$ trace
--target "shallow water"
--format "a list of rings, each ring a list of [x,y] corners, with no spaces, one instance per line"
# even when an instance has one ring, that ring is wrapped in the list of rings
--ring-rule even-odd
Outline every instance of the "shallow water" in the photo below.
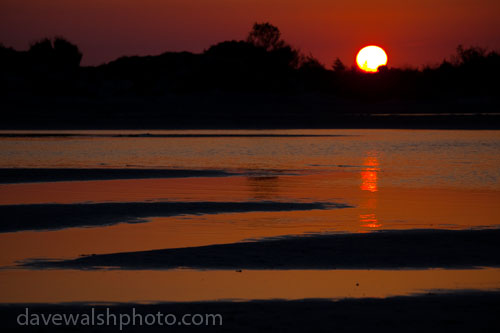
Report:
[[[171,201],[184,202],[257,202],[261,201],[342,203],[353,207],[340,209],[267,212],[243,211],[235,213],[201,214],[184,214],[180,216],[147,218],[142,223],[105,225],[86,228],[0,233],[0,265],[8,266],[29,258],[71,258],[81,255],[217,244],[284,235],[329,232],[368,232],[372,230],[430,228],[458,229],[496,227],[500,226],[500,131],[325,130],[267,130],[263,131],[63,131],[52,137],[47,131],[27,132],[0,131],[0,168],[134,168],[220,170],[237,174],[229,177],[205,177],[150,179],[124,179],[0,184],[0,205],[62,204],[116,202]],[[252,271],[251,281],[261,281],[261,285],[282,279],[296,279],[301,293],[290,289],[263,288],[258,298],[346,297],[363,295],[380,297],[435,288],[454,289],[456,284],[467,288],[498,288],[500,279],[497,269],[437,273],[437,270],[405,276],[407,287],[378,293],[380,283],[369,285],[360,293],[340,281],[355,280],[353,276],[346,280],[339,272],[287,271],[282,272]],[[25,286],[38,286],[43,282],[46,290],[56,290],[65,279],[86,280],[91,289],[102,290],[120,275],[126,280],[175,282],[181,291],[184,279],[191,281],[190,289],[199,290],[202,280],[225,276],[230,280],[239,275],[234,272],[199,272],[195,271],[145,272],[121,271],[103,272],[0,270],[3,301],[56,301],[43,292],[27,291],[16,281],[24,281]],[[248,298],[236,281],[225,293],[215,285],[205,294],[198,292],[199,299]],[[59,290],[60,300],[84,300],[84,294],[70,287]],[[196,293],[174,294],[169,288],[158,300],[194,300]],[[148,292],[123,292],[121,300],[150,300]],[[426,273],[435,284],[423,284],[409,277]],[[328,289],[324,284],[306,283],[308,274],[311,281],[326,279],[339,287]],[[454,282],[460,276],[478,276],[464,284]],[[404,273],[398,271],[384,271],[391,280]],[[94,300],[119,300],[109,295]],[[485,279],[494,283],[482,284]],[[95,279],[100,274],[107,278]],[[62,133],[81,136],[66,136]]]
[[[421,270],[400,270],[396,271],[380,270],[275,270],[211,271],[183,270],[153,271],[126,271],[108,270],[96,271],[54,270],[25,272],[21,270],[11,270],[0,273],[0,281],[3,290],[0,296],[0,303],[55,302],[137,302],[214,300],[231,299],[236,300],[269,299],[339,298],[354,297],[384,297],[427,292],[433,290],[445,291],[471,289],[487,290],[500,288],[500,268],[472,270],[445,270],[441,269]]]
[[[63,131],[68,134],[86,134],[86,137],[2,137],[0,141],[0,167],[70,167],[77,168],[100,167],[144,167],[194,169],[234,169],[259,171],[282,170],[347,172],[354,171],[376,171],[385,175],[379,179],[379,186],[396,185],[426,187],[438,187],[443,186],[498,189],[500,174],[499,167],[500,131],[385,130],[303,130],[215,131],[152,131]],[[128,137],[124,135],[138,135],[142,134],[161,135],[188,134],[192,137]],[[274,135],[297,135],[297,137],[254,137],[263,134]],[[19,131],[15,133],[50,133],[46,131],[29,132]],[[236,134],[240,137],[219,137],[230,134]],[[1,135],[13,131],[0,131]],[[112,137],[119,134],[124,137]]]

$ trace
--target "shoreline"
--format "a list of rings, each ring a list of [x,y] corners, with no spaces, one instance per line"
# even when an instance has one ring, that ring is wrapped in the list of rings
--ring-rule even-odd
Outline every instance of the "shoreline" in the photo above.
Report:
[[[224,332],[275,332],[280,329],[289,332],[315,331],[322,332],[348,332],[359,331],[382,332],[392,331],[419,332],[441,332],[449,330],[456,332],[473,332],[494,331],[500,329],[500,319],[496,310],[500,307],[500,291],[459,291],[452,293],[439,293],[431,292],[410,296],[397,296],[385,298],[342,299],[333,301],[325,299],[281,300],[262,301],[258,300],[241,302],[230,301],[143,304],[133,303],[107,303],[23,304],[0,304],[0,319],[4,327],[16,332],[39,332],[44,326],[19,326],[16,321],[19,315],[25,313],[27,308],[30,315],[34,313],[38,315],[59,313],[63,314],[90,313],[92,307],[98,313],[106,312],[129,314],[134,310],[143,315],[150,313],[172,314],[179,316],[186,314],[222,314],[222,326],[209,325],[196,327],[179,325],[171,326],[123,326],[123,332],[148,331],[163,331],[167,329],[175,331],[189,331],[196,330]],[[63,326],[57,327],[48,325],[46,329],[57,328],[61,331],[101,332],[109,330],[113,326]]]
[[[212,177],[223,177],[242,175],[222,170],[212,169],[162,169],[158,168],[154,169],[128,168],[107,168],[103,167],[101,168],[0,168],[0,184],[36,183],[43,182],[89,181],[106,180],[143,179],[168,178]]]
[[[111,268],[139,270],[150,269],[167,269],[182,268],[231,270],[252,269],[393,269],[463,268],[500,267],[500,259],[496,254],[500,252],[500,229],[458,230],[432,229],[414,229],[405,231],[388,230],[357,234],[348,233],[274,237],[262,240],[202,246],[81,256],[75,259],[65,260],[36,260],[22,262],[19,267],[37,269],[92,269]]]
[[[177,95],[128,97],[122,96],[106,97],[56,96],[52,97],[32,96],[20,97],[8,96],[0,104],[5,116],[0,126],[2,130],[18,130],[107,129],[290,129],[491,129],[500,129],[500,116],[497,111],[500,105],[498,98],[488,97],[424,100],[369,100],[365,101],[345,99],[326,94],[303,94],[299,95],[236,93],[187,93]]]
[[[122,202],[100,203],[50,204],[34,204],[0,205],[0,215],[5,220],[0,226],[0,233],[33,230],[57,230],[66,228],[107,226],[120,223],[146,223],[150,217],[167,217],[185,215],[214,214],[223,213],[266,212],[294,211],[319,209],[320,210],[350,208],[351,206],[341,203],[307,202],[291,202],[269,201],[255,202],[251,201],[243,202],[179,201],[158,201],[156,202]],[[33,219],[34,215],[38,218]]]

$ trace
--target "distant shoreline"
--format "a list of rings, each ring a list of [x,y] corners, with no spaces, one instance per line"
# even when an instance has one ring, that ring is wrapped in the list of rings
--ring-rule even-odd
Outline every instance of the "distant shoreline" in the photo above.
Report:
[[[122,129],[253,129],[500,129],[500,100],[493,98],[419,100],[363,101],[340,99],[331,95],[318,94],[286,95],[282,94],[201,93],[172,95],[159,97],[115,97],[111,98],[57,97],[5,97],[0,102],[3,115],[0,129],[5,130]]]

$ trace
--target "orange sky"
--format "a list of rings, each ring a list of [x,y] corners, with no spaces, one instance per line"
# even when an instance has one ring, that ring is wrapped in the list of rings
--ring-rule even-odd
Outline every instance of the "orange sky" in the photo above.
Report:
[[[377,44],[385,48],[389,56],[389,66],[396,66],[433,64],[452,54],[458,44],[482,46],[500,50],[500,0],[356,0],[132,0],[0,0],[0,42],[7,46],[25,50],[29,43],[46,36],[62,35],[78,45],[84,53],[83,64],[97,64],[111,60],[122,55],[136,55],[156,54],[166,51],[188,51],[199,52],[219,41],[244,38],[254,22],[268,21],[278,26],[289,43],[315,56],[329,66],[337,56],[346,64],[351,65],[358,49],[367,44]]]

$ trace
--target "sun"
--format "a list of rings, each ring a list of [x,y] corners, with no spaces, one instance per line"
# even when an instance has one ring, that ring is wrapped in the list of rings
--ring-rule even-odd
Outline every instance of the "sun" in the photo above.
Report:
[[[371,45],[363,48],[359,51],[356,57],[356,61],[359,68],[363,71],[373,73],[378,71],[378,67],[386,65],[388,58],[386,53],[380,46]]]

